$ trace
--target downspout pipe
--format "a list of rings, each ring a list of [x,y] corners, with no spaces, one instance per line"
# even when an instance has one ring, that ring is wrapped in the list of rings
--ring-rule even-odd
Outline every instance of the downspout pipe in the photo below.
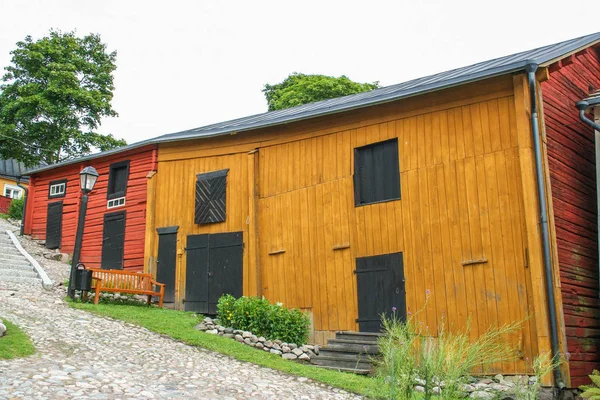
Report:
[[[552,357],[555,362],[560,358],[560,352],[558,334],[558,326],[556,310],[556,301],[554,293],[554,280],[551,261],[551,254],[546,195],[545,181],[543,168],[541,144],[538,124],[537,81],[535,74],[538,68],[537,63],[528,63],[525,68],[527,74],[529,90],[531,101],[531,125],[533,137],[538,198],[540,209],[540,225],[542,237],[543,259],[545,278],[545,284],[547,299]],[[562,390],[565,386],[560,369],[557,365],[553,371],[556,386]]]
[[[21,182],[22,177],[19,175],[16,179],[17,186],[23,189],[24,191],[24,202],[22,212],[22,217],[20,229],[20,234],[18,234],[22,237],[24,233],[24,227],[26,215],[26,207],[28,195],[28,188],[22,185]]]
[[[600,193],[600,129],[600,125],[586,117],[585,112],[589,105],[588,101],[581,101],[576,103],[576,106],[579,111],[579,118],[585,123],[591,127],[595,130],[595,137],[596,169],[596,184],[597,198]],[[598,223],[598,228],[599,235],[598,239],[599,245],[599,261],[600,259],[600,201],[598,201],[597,209]],[[599,266],[599,274],[600,272],[600,264]],[[600,291],[599,296],[600,298]]]

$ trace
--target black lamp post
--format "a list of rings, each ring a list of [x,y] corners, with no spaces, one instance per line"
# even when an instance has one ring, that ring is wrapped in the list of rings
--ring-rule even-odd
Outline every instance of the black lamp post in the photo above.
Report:
[[[75,292],[74,286],[75,284],[75,274],[76,268],[79,263],[83,236],[84,227],[88,201],[88,195],[93,189],[99,175],[93,167],[87,165],[80,173],[80,184],[83,195],[81,199],[77,228],[72,260],[68,290],[68,294],[73,300]]]

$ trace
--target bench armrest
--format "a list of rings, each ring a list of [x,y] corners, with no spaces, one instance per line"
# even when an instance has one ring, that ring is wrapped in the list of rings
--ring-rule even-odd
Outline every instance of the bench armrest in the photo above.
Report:
[[[165,286],[165,284],[157,282],[158,281],[152,280],[151,279],[151,284],[154,285],[160,286],[163,287]]]

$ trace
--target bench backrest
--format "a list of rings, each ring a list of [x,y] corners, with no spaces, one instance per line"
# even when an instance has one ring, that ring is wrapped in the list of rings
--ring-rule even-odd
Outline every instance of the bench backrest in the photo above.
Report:
[[[119,270],[89,269],[92,271],[94,277],[102,279],[101,286],[104,288],[117,288],[125,290],[152,290],[152,284],[153,276],[150,274],[130,272]]]

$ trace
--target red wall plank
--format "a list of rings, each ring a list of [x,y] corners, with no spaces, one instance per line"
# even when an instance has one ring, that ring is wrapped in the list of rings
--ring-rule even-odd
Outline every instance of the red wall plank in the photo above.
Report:
[[[146,146],[139,149],[74,164],[42,172],[31,177],[30,193],[27,202],[27,219],[24,231],[37,239],[45,239],[47,206],[50,202],[63,201],[63,219],[61,245],[61,252],[73,253],[81,192],[79,181],[79,172],[87,165],[94,166],[100,175],[93,191],[89,196],[81,257],[81,261],[89,267],[100,268],[104,215],[113,212],[126,211],[124,255],[124,268],[142,271],[144,263],[144,243],[146,204],[146,186],[148,173],[156,169],[156,146]],[[122,207],[107,210],[107,189],[110,164],[125,160],[130,160],[130,170],[126,196],[126,204]],[[63,198],[48,199],[49,182],[68,178],[66,194]]]
[[[554,210],[561,283],[571,378],[571,386],[575,387],[589,382],[588,374],[600,367],[600,353],[598,349],[600,341],[600,312],[598,272],[598,246],[596,177],[594,131],[580,121],[575,103],[589,95],[591,89],[600,89],[600,56],[595,49],[583,55],[573,57],[573,63],[554,70],[550,74],[550,79],[542,83],[542,90],[549,166]]]

